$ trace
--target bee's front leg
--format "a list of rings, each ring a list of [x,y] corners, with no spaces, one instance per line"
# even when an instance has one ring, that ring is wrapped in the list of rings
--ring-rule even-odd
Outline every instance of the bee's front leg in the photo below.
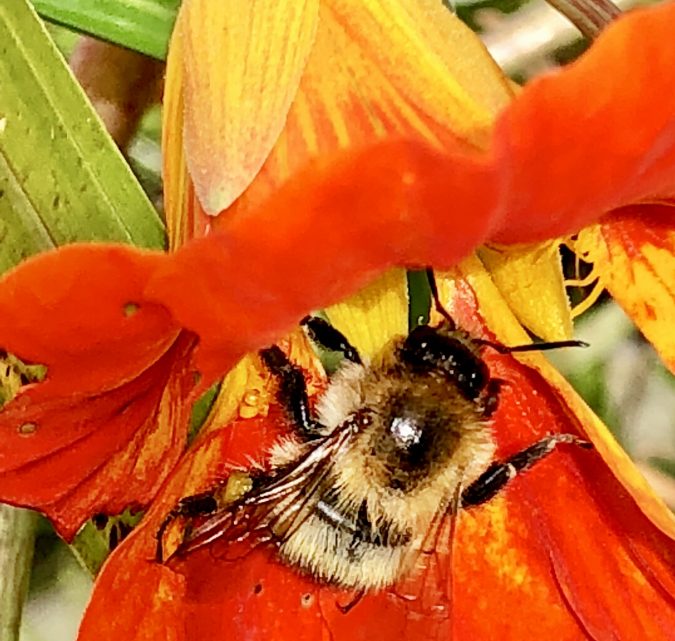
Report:
[[[305,378],[302,369],[292,363],[277,345],[259,351],[261,359],[265,365],[278,380],[278,399],[301,436],[308,439],[318,437],[317,424],[312,414],[309,402]]]
[[[316,344],[327,350],[341,353],[344,358],[356,364],[361,365],[362,360],[357,350],[342,333],[322,318],[315,316],[307,316],[302,319],[301,324],[306,330],[311,340]]]

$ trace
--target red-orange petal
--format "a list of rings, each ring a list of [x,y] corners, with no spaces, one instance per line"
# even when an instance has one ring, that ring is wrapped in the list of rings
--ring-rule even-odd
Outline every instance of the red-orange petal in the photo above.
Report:
[[[341,152],[322,160],[294,177],[256,210],[229,218],[219,233],[191,242],[172,255],[147,288],[146,296],[167,306],[182,325],[199,335],[198,366],[208,380],[222,373],[244,354],[274,341],[286,333],[306,313],[344,298],[392,265],[452,265],[481,243],[490,230],[491,216],[468,216],[471,203],[486,212],[495,192],[482,187],[486,177],[483,167],[475,163],[455,164],[454,159],[434,151],[419,142],[386,142],[358,151]]]
[[[142,293],[150,273],[166,258],[158,253],[142,252],[129,247],[78,245],[32,258],[0,280],[0,315],[3,319],[0,346],[25,360],[47,365],[46,380],[26,387],[0,413],[0,501],[33,507],[50,515],[60,533],[70,538],[85,519],[99,511],[116,513],[129,504],[147,504],[184,447],[193,376],[188,368],[193,339],[180,331],[165,309],[143,301]]]
[[[585,230],[580,234],[577,243],[578,250],[592,263],[594,272],[613,297],[626,311],[660,354],[665,364],[675,373],[675,214],[675,206],[666,204],[624,208],[613,219]]]
[[[463,574],[466,584],[476,586],[464,603],[467,610],[457,617],[460,622],[472,621],[471,632],[479,639],[488,632],[477,611],[471,614],[470,598],[503,604],[504,618],[523,601],[522,590],[545,601],[545,584],[558,593],[550,608],[533,617],[512,618],[503,623],[502,638],[522,638],[535,620],[537,627],[548,622],[555,638],[586,639],[668,639],[675,621],[675,542],[652,523],[605,463],[587,452],[571,449],[553,455],[560,457],[553,467],[541,463],[506,492],[503,507],[497,503],[476,514],[475,522],[469,513],[460,531],[457,548],[468,553],[465,560],[457,553],[457,584]],[[523,444],[552,432],[568,432],[584,435],[584,427],[570,411],[568,400],[545,380],[540,373],[512,360],[488,357],[494,374],[509,381],[495,427],[501,453],[520,449]],[[480,332],[482,323],[471,289],[466,285],[460,286],[453,311],[463,325]],[[556,612],[565,609],[578,628],[566,626],[567,633],[554,633]],[[486,530],[499,535],[494,548],[483,546],[479,539]],[[498,574],[499,584],[475,579],[481,575]],[[532,566],[550,578],[546,581],[531,574]],[[524,555],[514,556],[514,537]],[[527,572],[523,574],[523,560],[529,558]]]
[[[675,190],[675,95],[668,89],[675,58],[669,25],[675,22],[675,5],[669,4],[634,13],[612,24],[582,59],[565,70],[531,84],[508,107],[497,125],[491,150],[485,154],[462,151],[435,154],[416,142],[390,142],[329,157],[298,174],[258,208],[225,217],[219,234],[182,249],[147,291],[151,299],[165,303],[183,324],[201,336],[200,365],[209,376],[220,373],[244,353],[280,337],[307,310],[329,304],[350,293],[391,265],[451,265],[485,240],[520,242],[567,234],[598,220],[607,210]]]
[[[179,329],[165,308],[143,301],[143,292],[149,277],[165,260],[159,252],[146,252],[127,246],[78,244],[36,256],[22,263],[0,279],[0,347],[26,360],[48,366],[47,380],[42,385],[55,395],[101,393],[135,378],[161,357],[176,339]]]
[[[529,242],[576,231],[587,225],[602,212],[633,203],[672,195],[675,190],[675,93],[670,90],[675,59],[675,48],[672,44],[671,29],[675,21],[675,4],[668,3],[621,17],[607,28],[587,53],[569,67],[528,84],[498,121],[493,140],[494,163],[504,189],[501,203],[504,221],[493,239],[502,242]]]

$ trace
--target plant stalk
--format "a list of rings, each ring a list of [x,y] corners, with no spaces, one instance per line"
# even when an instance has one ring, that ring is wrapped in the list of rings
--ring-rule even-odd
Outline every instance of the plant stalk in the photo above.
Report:
[[[0,641],[18,641],[23,607],[27,595],[33,556],[37,518],[37,514],[31,511],[0,504]]]

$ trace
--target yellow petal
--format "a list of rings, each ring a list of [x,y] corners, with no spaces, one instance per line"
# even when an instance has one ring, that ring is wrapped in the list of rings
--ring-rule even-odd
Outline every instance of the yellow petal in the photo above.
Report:
[[[405,270],[396,269],[388,272],[380,278],[347,300],[327,309],[326,313],[331,323],[344,334],[363,356],[372,356],[387,342],[396,336],[408,334],[408,317],[407,280]]]
[[[628,218],[586,229],[579,234],[576,249],[585,259],[593,263],[593,273],[598,276],[600,286],[604,286],[632,319],[655,348],[671,371],[675,371],[675,230],[650,225],[639,218]]]
[[[182,33],[185,86],[185,143],[188,167],[200,202],[206,212],[216,214],[227,207],[243,192],[259,171],[282,130],[314,40],[318,16],[319,0],[189,0],[183,3],[176,27]]]
[[[162,172],[164,187],[164,203],[169,249],[176,249],[191,237],[192,224],[188,205],[190,197],[191,187],[185,159],[183,133],[184,105],[183,84],[184,80],[183,67],[183,38],[181,29],[175,29],[172,35],[167,61],[162,117]]]
[[[249,354],[240,361],[227,375],[223,380],[208,416],[201,429],[200,437],[214,430],[219,429],[238,418],[250,419],[259,416],[267,416],[270,403],[276,402],[275,395],[276,383],[255,354]],[[299,328],[279,343],[282,349],[288,354],[291,361],[299,365],[303,370],[309,395],[314,395],[322,388],[325,377],[322,368],[304,333]]]
[[[573,330],[569,304],[565,289],[557,240],[546,243],[508,248],[504,247],[485,247],[480,252],[480,258],[489,270],[493,280],[519,322],[536,335],[547,341],[565,340],[571,337]]]

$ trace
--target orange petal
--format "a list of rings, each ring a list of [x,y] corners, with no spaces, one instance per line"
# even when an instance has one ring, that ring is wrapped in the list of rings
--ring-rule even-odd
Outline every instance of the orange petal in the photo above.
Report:
[[[535,81],[525,87],[497,123],[493,141],[494,162],[505,190],[501,203],[504,218],[500,229],[492,239],[506,243],[536,241],[577,231],[590,223],[601,213],[645,199],[649,200],[672,195],[675,188],[675,93],[670,90],[675,59],[675,46],[671,45],[671,26],[675,21],[675,4],[667,3],[621,17],[604,31],[586,55],[565,69]]]
[[[47,365],[45,381],[25,387],[0,413],[0,495],[2,501],[39,508],[50,516],[63,536],[70,537],[85,519],[98,511],[117,513],[130,503],[147,503],[183,449],[193,377],[188,367],[193,338],[182,336],[164,308],[142,301],[142,291],[150,274],[165,257],[125,247],[78,245],[30,259],[0,280],[0,314],[3,318],[0,345],[24,359]]]
[[[569,432],[589,436],[612,468],[600,462],[596,456],[576,449],[561,451],[554,467],[542,464],[514,482],[499,500],[482,510],[467,513],[459,530],[456,556],[459,575],[464,574],[465,582],[457,577],[454,585],[475,586],[457,617],[461,624],[458,639],[469,633],[479,639],[489,634],[484,613],[468,604],[499,602],[504,620],[499,638],[522,638],[533,619],[553,633],[561,612],[567,610],[568,622],[559,638],[668,639],[675,615],[672,598],[675,588],[672,574],[675,563],[675,520],[662,502],[653,495],[623,452],[615,445],[605,427],[600,433],[597,419],[589,421],[589,410],[579,412],[582,422],[571,413],[569,405],[577,411],[584,405],[569,387],[557,380],[554,388],[544,377],[552,370],[543,358],[535,355],[523,359],[537,364],[535,369],[485,353],[493,374],[508,381],[494,426],[501,456],[551,432]],[[452,310],[460,324],[478,333],[488,327],[498,330],[498,338],[511,345],[524,341],[513,338],[517,325],[476,261],[468,261],[460,268],[469,281],[458,285]],[[520,603],[548,599],[554,593],[550,610],[515,619],[505,616]],[[482,572],[497,576],[497,582],[475,581]],[[503,334],[509,324],[513,328],[511,338]],[[490,531],[487,546],[480,535]],[[466,549],[469,553],[463,564],[461,550]],[[625,489],[616,478],[617,469]],[[636,503],[627,490],[640,500]]]
[[[675,338],[673,331],[675,324],[675,206],[653,205],[648,207],[633,207],[624,209],[621,214],[610,221],[584,230],[577,241],[577,249],[588,260],[593,263],[593,271],[615,299],[633,319],[645,336],[655,347],[668,367],[675,373]]]
[[[202,205],[207,212],[214,214],[229,206],[246,188],[260,169],[281,132],[314,39],[318,15],[318,0],[250,0],[244,3],[233,0],[190,0],[183,4],[176,28],[182,41],[185,84],[185,142],[189,169]]]
[[[43,386],[48,386],[53,394],[102,392],[134,378],[159,358],[173,343],[178,333],[178,328],[166,310],[160,306],[147,303],[140,305],[149,276],[165,259],[160,253],[144,251],[124,246],[82,244],[69,246],[31,258],[0,279],[0,315],[3,323],[0,333],[0,346],[27,361],[37,362],[48,366],[48,377]]]
[[[229,412],[230,424],[202,432],[191,449],[183,458],[141,523],[107,561],[97,581],[97,593],[101,598],[92,598],[80,630],[79,639],[101,638],[101,634],[110,633],[110,638],[140,639],[171,638],[177,641],[187,638],[185,599],[187,586],[184,577],[167,567],[154,562],[156,543],[155,535],[163,519],[181,497],[209,489],[214,483],[227,478],[232,469],[248,469],[253,461],[262,461],[267,450],[287,428],[281,420],[278,405],[271,406],[269,417],[266,410],[259,416],[242,420],[236,411],[245,409],[249,393],[269,398],[270,378],[266,375],[261,379],[261,365],[259,360],[244,359],[223,382],[229,404]],[[102,613],[109,610],[111,597],[117,599],[124,616],[115,617],[103,631],[100,625]],[[301,363],[315,360],[305,350]]]
[[[564,399],[569,411],[583,427],[584,432],[594,445],[614,474],[639,505],[648,518],[660,529],[671,537],[675,539],[675,520],[661,499],[655,496],[642,476],[606,428],[543,355],[532,353],[519,355],[519,360],[533,368],[544,378],[554,394]],[[484,325],[489,328],[504,345],[516,345],[529,342],[529,338],[515,319],[482,265],[476,259],[469,259],[460,265],[459,270],[476,298]],[[463,314],[463,322],[471,331],[480,332],[482,327],[474,325],[471,315],[476,303],[471,300],[472,307]]]

